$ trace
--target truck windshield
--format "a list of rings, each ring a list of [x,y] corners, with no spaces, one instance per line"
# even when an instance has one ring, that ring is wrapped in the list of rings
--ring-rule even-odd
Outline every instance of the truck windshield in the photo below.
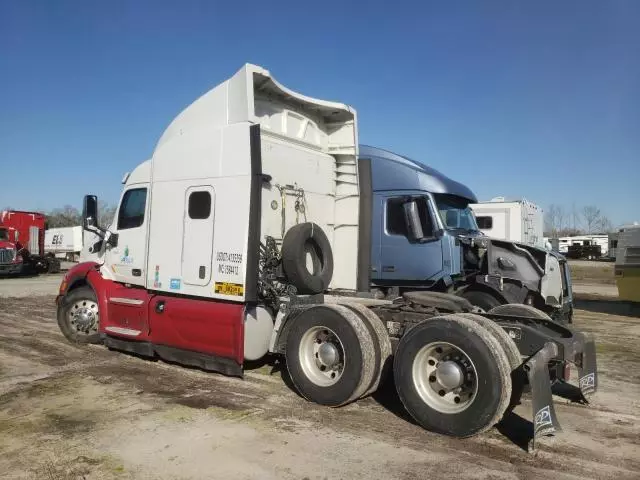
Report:
[[[0,228],[0,241],[8,241],[9,239],[9,237],[7,229],[4,229]]]
[[[472,231],[474,232],[479,230],[474,216],[472,210],[468,207],[469,202],[465,199],[454,195],[440,194],[433,194],[440,217],[446,229]]]

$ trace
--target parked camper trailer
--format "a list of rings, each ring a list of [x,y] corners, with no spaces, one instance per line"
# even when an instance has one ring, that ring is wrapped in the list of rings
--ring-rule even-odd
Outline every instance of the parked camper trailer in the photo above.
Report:
[[[543,234],[543,211],[541,207],[524,199],[513,201],[506,201],[504,197],[496,197],[490,201],[471,204],[479,229],[489,237],[507,240],[546,249]]]
[[[574,253],[573,254],[574,258],[594,259],[608,256],[609,248],[609,234],[588,234],[586,235],[572,236],[559,238],[559,250],[561,254],[569,255],[571,249]],[[571,246],[580,247],[600,247],[598,248],[576,248],[570,249]]]

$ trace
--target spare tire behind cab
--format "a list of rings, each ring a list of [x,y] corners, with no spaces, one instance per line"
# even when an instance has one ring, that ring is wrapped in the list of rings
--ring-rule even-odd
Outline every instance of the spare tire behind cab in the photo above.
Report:
[[[325,291],[331,282],[333,271],[333,257],[331,247],[327,237],[321,228],[316,224],[308,222],[296,225],[289,229],[284,237],[281,252],[283,269],[290,283],[296,287],[300,294],[316,294]],[[309,256],[310,256],[312,271],[307,268]]]

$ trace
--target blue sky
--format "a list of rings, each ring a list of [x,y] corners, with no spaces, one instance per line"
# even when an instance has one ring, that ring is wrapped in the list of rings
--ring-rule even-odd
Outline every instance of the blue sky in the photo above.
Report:
[[[263,65],[284,85],[307,95],[348,103],[358,109],[360,142],[380,146],[420,160],[471,187],[482,200],[495,196],[524,197],[542,205],[597,205],[617,224],[640,219],[640,28],[640,1],[543,1],[367,2],[323,2],[108,1],[0,1],[0,163],[3,168],[0,205],[23,209],[49,209],[67,204],[79,206],[84,193],[95,193],[111,203],[118,199],[122,174],[149,156],[164,128],[182,108],[237,70],[245,61]]]

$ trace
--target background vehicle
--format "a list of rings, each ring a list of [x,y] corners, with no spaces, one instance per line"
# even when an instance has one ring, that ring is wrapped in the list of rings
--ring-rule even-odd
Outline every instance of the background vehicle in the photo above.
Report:
[[[619,296],[620,299],[629,301],[640,302],[640,225],[629,225],[621,228],[618,233],[617,254],[614,269]]]
[[[45,256],[44,247],[44,238],[45,216],[41,213],[9,210],[0,212],[0,274],[56,273],[60,270],[60,262],[52,256]]]
[[[45,231],[45,240],[44,245],[45,253],[54,255],[57,258],[63,258],[72,262],[78,261],[83,247],[83,231],[82,226],[75,226],[73,227],[65,227],[49,229]]]
[[[285,357],[290,377],[298,392],[312,402],[337,407],[374,393],[385,375],[393,372],[398,393],[408,412],[425,428],[460,437],[481,433],[500,420],[527,380],[532,386],[535,436],[552,434],[558,427],[551,394],[550,371],[556,380],[566,379],[565,362],[577,363],[582,395],[590,394],[597,386],[594,343],[580,333],[556,323],[539,310],[522,305],[501,305],[488,318],[471,313],[472,304],[455,295],[413,293],[395,302],[359,297],[356,292],[368,291],[370,282],[372,191],[370,161],[358,158],[356,111],[345,105],[303,96],[277,83],[267,70],[247,64],[232,77],[198,99],[174,119],[160,139],[152,157],[127,176],[115,221],[108,231],[97,224],[97,197],[86,196],[83,210],[84,228],[101,237],[92,247],[95,261],[77,264],[63,278],[58,299],[58,324],[70,342],[103,342],[107,347],[165,359],[241,377],[244,363],[271,353]],[[415,227],[419,212],[411,203],[405,207]]]
[[[500,304],[520,303],[534,306],[563,322],[571,322],[573,309],[570,273],[566,260],[560,254],[538,247],[488,237],[479,230],[470,205],[478,201],[470,189],[422,163],[375,147],[360,146],[360,159],[371,159],[373,184],[372,284],[382,298],[414,290],[456,293],[487,312]],[[415,220],[405,214],[407,206],[418,210]]]
[[[474,212],[478,228],[489,237],[511,241],[541,248],[545,248],[543,232],[543,211],[541,207],[525,199],[514,201],[505,201],[504,197],[496,197],[490,201],[471,204],[469,206]]]

